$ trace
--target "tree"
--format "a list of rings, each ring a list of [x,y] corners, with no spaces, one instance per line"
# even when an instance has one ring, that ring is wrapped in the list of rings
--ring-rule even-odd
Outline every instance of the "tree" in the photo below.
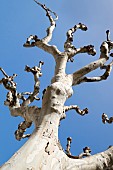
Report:
[[[34,79],[34,87],[33,92],[18,93],[16,84],[14,81],[16,74],[12,76],[8,76],[2,68],[0,69],[4,76],[0,81],[8,91],[7,96],[5,103],[9,108],[12,116],[21,116],[26,120],[19,125],[18,129],[15,133],[16,139],[19,140],[26,137],[30,137],[26,144],[5,164],[0,169],[85,169],[113,169],[112,165],[113,157],[112,152],[113,148],[111,147],[106,151],[97,155],[92,156],[82,159],[71,159],[76,157],[72,156],[70,152],[70,146],[71,138],[68,138],[67,150],[67,155],[65,154],[60,145],[58,139],[58,129],[60,121],[65,118],[66,114],[64,113],[69,110],[74,109],[82,116],[88,113],[88,109],[86,108],[82,110],[76,105],[66,106],[65,105],[66,100],[71,97],[73,93],[72,86],[75,86],[85,82],[93,82],[97,81],[106,80],[110,74],[113,62],[109,62],[109,54],[113,47],[113,43],[109,37],[109,30],[106,31],[107,36],[107,40],[102,43],[100,49],[100,55],[99,59],[85,66],[79,70],[71,74],[65,74],[66,66],[67,62],[72,62],[75,55],[79,53],[87,53],[91,55],[95,55],[96,53],[94,46],[90,45],[79,48],[75,48],[73,44],[73,34],[79,29],[80,29],[86,32],[87,28],[84,24],[80,23],[76,25],[67,31],[67,39],[64,45],[64,52],[61,52],[56,46],[48,44],[52,37],[53,32],[56,26],[56,21],[58,17],[56,13],[52,11],[44,5],[36,1],[35,2],[39,5],[45,10],[46,14],[50,22],[50,26],[47,30],[47,34],[45,38],[39,39],[36,35],[32,35],[28,37],[26,43],[25,41],[24,47],[33,47],[37,46],[50,54],[54,57],[56,65],[54,77],[52,78],[51,83],[43,92],[42,108],[35,106],[27,106],[35,100],[40,100],[36,97],[39,92],[40,86],[39,77],[42,76],[41,67],[44,63],[41,61],[39,62],[39,66],[30,67],[26,64],[25,71],[33,73]],[[86,74],[98,68],[104,70],[104,74],[100,76],[96,77],[86,77]],[[35,130],[31,136],[24,134],[25,130],[30,127],[33,122],[35,125]],[[106,121],[111,124],[112,118],[108,119],[107,115],[103,113],[102,118],[104,124]],[[82,156],[90,156],[90,149],[86,147]],[[25,95],[29,95],[26,99]],[[78,158],[82,158],[80,154]]]

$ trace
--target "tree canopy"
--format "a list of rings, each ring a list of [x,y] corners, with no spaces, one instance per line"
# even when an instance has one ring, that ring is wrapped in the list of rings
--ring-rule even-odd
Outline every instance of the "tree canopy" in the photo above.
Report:
[[[30,4],[26,1],[21,5],[21,2],[9,4],[5,5],[5,2],[2,2],[1,9],[4,7],[9,8],[5,14],[5,19],[3,19],[3,12],[2,16],[1,38],[2,36],[1,44],[1,65],[9,75],[15,73],[19,75],[15,79],[17,83],[17,87],[18,91],[32,91],[33,87],[33,80],[28,74],[24,72],[25,65],[31,65],[29,66],[37,65],[40,60],[44,60],[44,65],[42,69],[43,75],[40,79],[41,83],[40,90],[41,92],[49,84],[52,77],[54,73],[53,69],[55,65],[53,58],[51,56],[37,48],[31,49],[26,49],[22,47],[22,45],[30,34],[36,34],[42,37],[45,35],[45,30],[48,25],[48,20],[43,14],[42,10],[38,9],[37,11],[37,6],[34,6],[33,2],[30,2]],[[74,90],[75,94],[67,101],[66,105],[76,104],[83,108],[88,107],[90,113],[84,117],[80,117],[79,115],[75,114],[75,111],[70,111],[67,116],[66,120],[61,122],[59,133],[60,140],[62,145],[65,150],[66,146],[66,137],[71,136],[73,140],[71,149],[73,154],[78,155],[82,150],[86,146],[90,146],[93,154],[101,151],[107,149],[108,145],[112,145],[112,125],[106,125],[102,124],[101,116],[103,112],[107,114],[112,116],[112,76],[110,76],[108,80],[100,83],[85,83],[75,87]],[[82,22],[86,24],[89,28],[87,32],[78,31],[76,35],[74,35],[74,43],[77,47],[84,46],[87,44],[94,44],[97,54],[93,57],[86,54],[80,54],[75,57],[73,63],[68,62],[67,69],[67,73],[70,73],[74,71],[79,69],[85,65],[98,59],[100,54],[99,49],[101,42],[106,41],[106,30],[109,29],[111,33],[111,41],[113,36],[111,19],[112,13],[111,6],[112,2],[108,0],[108,2],[101,3],[97,1],[85,3],[81,1],[76,3],[73,1],[70,2],[70,6],[65,2],[58,2],[55,4],[51,2],[48,2],[48,6],[52,6],[50,7],[59,14],[59,19],[56,23],[57,26],[53,35],[52,44],[56,45],[62,52],[63,48],[63,45],[66,40],[66,32],[76,23]],[[8,109],[3,107],[3,101],[5,100],[6,92],[1,85],[0,94],[1,92],[1,122],[2,126],[1,131],[1,153],[2,158],[1,160],[1,164],[7,160],[26,140],[20,142],[15,141],[13,133],[17,128],[17,125],[21,122],[22,118],[14,118],[10,117]],[[89,76],[95,76],[102,74],[106,70],[98,70],[93,73]],[[41,105],[41,101],[36,101],[33,103],[39,106]],[[24,4],[27,3],[26,9],[24,8]],[[17,13],[14,16],[14,11]],[[6,151],[8,156],[6,157]],[[41,97],[41,94],[38,95]],[[12,147],[15,145],[15,148]]]

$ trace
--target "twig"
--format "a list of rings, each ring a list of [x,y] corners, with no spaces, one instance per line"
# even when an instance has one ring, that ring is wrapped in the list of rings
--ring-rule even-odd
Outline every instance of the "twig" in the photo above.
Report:
[[[110,124],[113,122],[113,117],[108,118],[107,114],[103,113],[102,116],[102,121],[105,125],[106,122]]]
[[[67,140],[66,150],[66,154],[69,158],[76,159],[80,159],[84,157],[90,156],[91,155],[90,152],[91,154],[91,149],[90,148],[86,146],[87,147],[83,148],[83,152],[77,156],[71,155],[70,149],[71,149],[72,138],[70,137],[68,137]]]
[[[68,137],[67,139],[67,143],[66,147],[67,145],[66,150],[66,154],[71,155],[70,149],[71,147],[72,138],[70,137]]]
[[[58,19],[58,15],[54,12],[45,6],[45,3],[44,5],[39,2],[35,0],[34,0],[36,3],[44,9],[54,14],[56,18],[53,20],[57,20]]]
[[[82,116],[86,114],[88,114],[88,108],[86,108],[82,110],[80,110],[80,108],[76,105],[72,105],[68,106],[64,106],[64,111],[66,112],[73,109],[77,111],[76,112]]]

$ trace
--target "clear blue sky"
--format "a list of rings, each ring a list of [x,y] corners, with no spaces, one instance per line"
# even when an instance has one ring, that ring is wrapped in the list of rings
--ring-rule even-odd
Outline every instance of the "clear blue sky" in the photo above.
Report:
[[[33,66],[37,65],[40,60],[44,60],[45,64],[42,70],[43,76],[41,79],[41,91],[49,84],[54,72],[54,61],[51,55],[48,54],[37,48],[26,49],[22,46],[28,36],[32,34],[37,34],[41,38],[45,35],[45,31],[49,24],[48,20],[45,16],[45,12],[38,6],[37,6],[33,0],[22,0],[16,1],[13,0],[9,1],[0,1],[0,66],[4,68],[6,72],[10,75],[17,72],[18,76],[15,80],[18,83],[18,92],[27,91],[31,91],[33,88],[33,78],[31,74],[24,72],[25,65]],[[98,83],[85,83],[74,88],[74,95],[67,101],[66,105],[77,104],[83,109],[88,106],[90,113],[84,117],[79,116],[76,112],[72,111],[68,112],[66,119],[61,122],[59,133],[59,137],[63,147],[65,149],[67,136],[71,136],[73,140],[71,150],[73,155],[77,155],[81,152],[83,147],[88,146],[92,149],[92,155],[108,148],[108,146],[113,144],[113,124],[109,125],[108,124],[104,125],[101,121],[101,114],[104,112],[111,116],[113,115],[113,70],[111,76],[105,81]],[[89,63],[99,58],[100,43],[106,39],[105,31],[110,28],[111,34],[111,38],[113,41],[113,0],[72,0],[68,1],[64,0],[59,0],[55,1],[51,0],[47,1],[43,0],[40,2],[44,3],[58,14],[59,18],[56,29],[55,29],[51,43],[57,45],[60,50],[63,51],[63,44],[66,39],[66,31],[77,23],[81,22],[87,25],[89,29],[87,32],[78,31],[74,37],[74,44],[78,47],[94,43],[97,54],[95,57],[89,56],[85,54],[80,54],[75,57],[74,63],[68,63],[67,68],[67,73],[71,73]],[[27,140],[23,140],[19,142],[15,140],[14,133],[18,125],[23,120],[19,118],[10,117],[10,113],[7,107],[3,105],[6,95],[6,91],[1,84],[0,89],[0,165],[7,161],[23,144]],[[104,72],[98,70],[90,75],[100,75]],[[37,106],[41,106],[41,102],[34,102]],[[0,72],[0,80],[3,76]],[[33,127],[29,130],[32,131]]]

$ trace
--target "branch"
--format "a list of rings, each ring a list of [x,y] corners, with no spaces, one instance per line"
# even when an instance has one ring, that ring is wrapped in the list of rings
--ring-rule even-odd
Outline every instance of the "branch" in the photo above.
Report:
[[[19,101],[17,90],[14,96],[12,92],[13,91],[9,91],[8,93],[7,91],[6,100],[4,101],[4,105],[8,106],[9,108],[13,107],[11,108],[19,108],[21,104],[20,103],[20,99]]]
[[[86,146],[87,147],[83,148],[83,152],[80,154],[79,155],[79,159],[84,157],[91,156],[90,152],[91,154],[91,149],[90,148]]]
[[[106,122],[110,124],[113,122],[113,117],[108,118],[107,114],[103,113],[102,116],[102,121],[105,125]]]
[[[88,147],[83,148],[83,152],[77,156],[75,156],[71,155],[70,149],[71,147],[72,139],[73,138],[69,137],[67,139],[66,151],[66,155],[70,158],[75,159],[80,159],[84,157],[91,156],[91,155],[90,152],[91,154],[91,149]]]
[[[98,82],[104,80],[106,80],[110,75],[112,68],[113,62],[113,60],[110,64],[105,66],[105,64],[102,68],[101,66],[101,69],[106,69],[105,73],[101,76],[97,77],[82,77],[82,78],[78,80],[77,84],[80,84],[86,82]]]
[[[18,130],[15,131],[15,138],[20,141],[22,138],[27,138],[31,136],[30,134],[24,134],[24,132],[25,132],[27,128],[31,127],[32,123],[33,122],[22,121],[24,122],[21,122],[18,126]]]
[[[45,10],[46,10],[47,13],[47,11],[53,13],[56,18],[53,20],[58,20],[58,15],[54,12],[45,6],[45,3],[44,5],[39,2],[35,0],[34,0],[35,2]]]
[[[88,114],[88,108],[86,108],[82,110],[80,110],[79,106],[75,105],[71,105],[69,106],[64,106],[64,111],[66,112],[73,109],[76,110],[76,111],[79,115],[84,116],[86,114]]]
[[[109,47],[109,53],[111,49],[112,51],[113,47],[113,43],[110,39],[110,31],[108,30],[106,31],[107,37],[107,41],[106,42],[108,43]],[[112,56],[112,55],[111,54],[111,56]]]
[[[10,104],[9,102],[10,106],[12,105],[17,106],[15,105],[19,105],[17,98],[17,93],[16,86],[17,84],[13,81],[14,79],[17,75],[18,74],[13,74],[13,76],[8,76],[4,70],[2,69],[4,68],[0,68],[0,70],[3,74],[5,77],[0,80],[0,84],[4,84],[3,85],[6,89],[10,91],[10,93],[8,93],[7,97],[9,101],[10,99]],[[8,104],[8,101],[7,102]]]
[[[67,31],[67,39],[65,43],[64,42],[64,46],[65,52],[68,52],[68,57],[69,55],[68,60],[73,61],[72,57],[77,54],[80,53],[88,53],[89,55],[93,55],[93,57],[96,53],[96,52],[93,45],[90,45],[79,48],[78,49],[76,48],[75,47],[72,43],[73,41],[73,35],[77,30],[78,29],[82,29],[80,30],[86,31],[87,29],[87,28],[84,24],[80,23],[76,25],[72,28]]]
[[[76,85],[80,78],[84,77],[83,76],[96,69],[103,66],[109,58],[108,55],[108,44],[107,43],[102,45],[103,49],[102,50],[104,51],[101,51],[101,55],[100,59],[97,60],[85,66],[79,70],[72,74],[73,83],[71,84]]]
[[[14,103],[13,96],[11,91],[10,90],[7,94],[7,98],[5,102],[3,103],[8,106],[9,106],[10,112],[12,116],[17,117],[15,116],[20,116],[24,118],[26,120],[22,122],[21,122],[18,127],[18,130],[15,131],[15,137],[17,140],[21,140],[23,138],[30,137],[30,134],[24,134],[24,133],[28,127],[29,128],[32,124],[33,121],[35,124],[35,118],[38,117],[39,117],[40,112],[40,108],[39,108],[35,106],[26,107],[28,103],[33,102],[32,101],[31,95],[33,98],[33,93],[28,92],[22,93],[18,93],[16,97],[17,98],[16,100],[17,102],[17,99],[19,104],[14,105]],[[23,101],[23,102],[20,106],[19,99],[22,99]],[[22,95],[30,95],[27,99]],[[33,100],[35,99],[39,100],[39,98],[37,98],[34,96]],[[29,101],[30,99],[30,102]],[[38,121],[38,118],[37,119]]]
[[[41,6],[46,12],[46,15],[49,19],[50,23],[50,27],[47,28],[46,33],[47,31],[47,36],[42,39],[42,41],[46,43],[50,42],[50,41],[52,37],[53,30],[55,29],[56,25],[55,21],[59,18],[58,17],[56,13],[52,11],[48,8],[44,5],[46,4],[43,5],[35,0],[34,0],[37,4]],[[49,14],[52,13],[53,13],[55,17],[55,19],[53,19],[53,17]]]
[[[0,71],[2,72],[5,77],[1,79],[3,80],[0,80],[0,84],[3,84],[6,89],[11,91],[15,91],[16,87],[16,83],[13,81],[14,79],[17,75],[18,74],[13,74],[13,76],[8,76],[4,70],[2,70],[4,69],[0,67]]]
[[[100,49],[100,58],[97,60],[85,66],[71,75],[69,76],[72,76],[72,85],[76,85],[83,76],[96,69],[100,67],[101,68],[103,68],[104,65],[109,58],[109,55],[110,52],[113,48],[113,42],[109,40],[108,35],[108,31],[106,31],[107,35],[107,40],[108,40],[110,41],[105,41],[101,44]],[[109,67],[108,65],[108,71],[110,66],[111,69],[112,61]],[[111,56],[112,56],[112,52],[110,55]],[[104,75],[104,76],[108,77],[105,75]],[[108,72],[110,72],[109,70]]]
[[[96,54],[96,50],[95,50],[93,45],[86,45],[88,46],[81,47],[77,49],[76,48],[76,53],[74,54],[73,55],[81,53],[86,53],[93,56]]]
[[[34,85],[34,89],[33,93],[28,93],[30,94],[28,98],[27,99],[23,101],[22,106],[26,106],[33,102],[35,99],[38,100],[40,99],[36,97],[39,93],[40,85],[39,77],[43,76],[42,75],[41,68],[44,63],[45,62],[40,61],[39,64],[39,66],[35,66],[31,68],[27,65],[25,67],[25,71],[27,72],[31,72],[33,74],[35,83]]]
[[[70,170],[75,169],[80,170],[78,169],[85,170],[98,170],[96,169],[101,170],[113,170],[113,147],[111,147],[104,152],[99,153],[95,155],[88,157],[85,158],[80,160],[81,161],[77,160],[77,161],[73,159],[74,160],[69,161],[71,160],[69,158],[68,162],[65,162],[69,165],[66,168]]]
[[[27,138],[31,136],[30,134],[24,134],[27,128],[31,127],[33,121],[35,125],[39,123],[38,121],[36,122],[34,121],[38,120],[39,120],[39,119],[41,108],[35,107],[37,106],[32,106],[28,107],[24,106],[21,105],[21,106],[17,108],[12,107],[8,107],[10,108],[11,115],[14,116],[20,116],[24,118],[24,121],[19,124],[18,126],[18,130],[15,131],[15,138],[20,141],[22,139]]]
[[[67,140],[66,150],[65,150],[67,155],[71,155],[70,149],[71,149],[72,138],[70,137],[68,137]]]
[[[16,83],[14,82],[13,81],[13,80],[15,76],[15,74],[12,76],[8,76],[2,68],[1,69],[3,73],[5,76],[6,77],[1,79],[3,80],[0,80],[1,85],[3,82],[4,87],[8,90],[10,91],[7,93],[6,100],[4,103],[6,105],[13,108],[18,108],[21,106],[19,105],[23,106],[27,106],[35,100],[39,100],[39,98],[35,97],[39,94],[40,84],[39,77],[43,76],[42,75],[41,70],[41,68],[44,63],[45,62],[40,61],[39,64],[39,66],[35,66],[31,68],[28,66],[25,67],[25,71],[30,72],[34,75],[34,82],[35,80],[34,88],[33,92],[17,93],[16,87]],[[29,95],[29,97],[27,99],[23,96],[25,95]],[[21,105],[20,103],[20,99],[24,101],[22,103]]]
[[[75,169],[80,170],[78,169],[85,170],[90,170],[94,169],[95,170],[99,169],[104,170],[112,170],[113,168],[113,147],[111,146],[104,152],[102,152],[98,154],[91,156],[91,149],[88,147],[83,148],[83,152],[77,156],[75,156],[71,155],[70,149],[71,147],[72,138],[68,137],[67,140],[67,145],[66,154],[70,159],[71,157],[71,161],[69,158],[66,162],[68,166],[65,168],[70,170]],[[80,161],[79,160],[77,161],[73,159],[75,159],[80,159]],[[84,156],[87,158],[81,159],[81,158],[85,157]]]
[[[80,23],[76,25],[67,31],[67,39],[65,43],[64,42],[64,47],[65,51],[68,51],[69,48],[74,48],[77,49],[72,45],[73,39],[73,35],[77,30],[78,29],[82,29],[80,30],[86,31],[87,29],[87,28],[84,24]]]
[[[58,18],[57,14],[48,8],[44,5],[35,0],[34,1],[46,11],[46,15],[49,19],[50,23],[50,26],[48,27],[46,31],[47,33],[46,37],[45,37],[41,39],[39,39],[37,35],[30,35],[27,39],[26,44],[25,42],[23,46],[26,47],[32,47],[36,46],[42,49],[47,52],[52,54],[52,55],[57,53],[58,54],[61,52],[56,48],[58,47],[49,45],[48,44],[52,38],[52,35],[54,30],[56,26],[56,23],[55,22]],[[51,16],[51,12],[55,17],[55,19],[53,19],[52,14]]]

